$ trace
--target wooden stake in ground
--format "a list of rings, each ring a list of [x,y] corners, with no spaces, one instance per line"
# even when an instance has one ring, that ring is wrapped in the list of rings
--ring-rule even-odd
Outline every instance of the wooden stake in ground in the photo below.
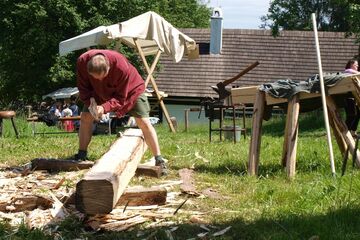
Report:
[[[147,147],[144,141],[142,133],[140,129],[129,129],[124,132],[123,136],[113,144],[108,152],[104,154],[77,185],[75,194],[76,208],[80,211],[87,214],[105,214],[111,212],[131,179],[135,174],[138,165]]]

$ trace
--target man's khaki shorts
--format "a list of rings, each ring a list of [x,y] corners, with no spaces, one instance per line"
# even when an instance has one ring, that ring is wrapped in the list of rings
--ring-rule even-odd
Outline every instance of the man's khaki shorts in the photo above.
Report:
[[[136,117],[145,118],[149,117],[150,107],[147,96],[146,97],[145,93],[142,93],[137,99],[134,106],[128,113],[131,116]],[[82,112],[89,112],[89,108],[84,105]]]

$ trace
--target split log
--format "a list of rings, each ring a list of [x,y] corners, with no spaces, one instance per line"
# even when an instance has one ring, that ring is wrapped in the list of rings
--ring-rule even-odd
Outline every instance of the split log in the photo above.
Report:
[[[36,158],[31,161],[31,164],[32,170],[37,170],[58,171],[74,171],[91,168],[94,164],[92,161],[83,161],[65,160],[46,158]]]
[[[143,187],[139,187],[127,188],[123,194],[120,198],[117,204],[117,206],[127,205],[128,206],[137,206],[158,205],[163,205],[166,203],[167,191],[165,188],[161,187],[154,186],[154,187],[147,188]]]
[[[111,212],[131,179],[135,174],[136,169],[147,147],[144,141],[142,131],[139,129],[129,129],[124,132],[123,136],[116,141],[111,147],[109,151],[103,155],[93,167],[87,172],[82,180],[77,183],[75,196],[76,208],[80,211],[87,214],[105,214]]]
[[[40,207],[44,209],[48,209],[51,208],[53,201],[44,197],[38,196],[21,196],[23,197],[18,197],[14,198],[10,201],[5,203],[0,203],[0,211],[3,212],[15,212],[30,211]]]

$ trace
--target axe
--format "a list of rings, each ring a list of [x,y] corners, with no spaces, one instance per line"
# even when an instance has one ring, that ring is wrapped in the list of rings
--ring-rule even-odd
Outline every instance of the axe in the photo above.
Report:
[[[219,98],[220,100],[224,99],[229,96],[230,96],[231,93],[227,90],[225,88],[227,85],[233,82],[238,79],[245,74],[250,71],[258,65],[260,64],[258,63],[260,62],[256,61],[245,69],[235,76],[222,82],[217,83],[217,85],[215,86],[211,86],[212,89],[219,94]]]

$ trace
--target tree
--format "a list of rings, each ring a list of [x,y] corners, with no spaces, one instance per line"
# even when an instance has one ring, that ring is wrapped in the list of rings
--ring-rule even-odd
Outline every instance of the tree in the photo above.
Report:
[[[348,15],[350,10],[348,1],[338,0],[275,0],[270,3],[269,13],[260,19],[263,21],[262,28],[270,27],[274,35],[278,34],[279,30],[311,30],[312,28],[311,14],[315,13],[317,18],[318,30],[325,31],[349,31],[350,29],[349,21],[344,16]]]
[[[360,3],[356,0],[273,0],[270,5],[267,15],[261,17],[263,24],[259,27],[264,28],[270,27],[274,36],[278,35],[280,30],[312,30],[312,25],[311,14],[315,13],[317,18],[318,30],[325,31],[346,32],[346,36],[355,35],[359,44],[360,40]],[[360,44],[359,46],[358,56],[360,56]]]
[[[83,51],[78,51],[65,57],[58,57],[58,45],[62,40],[70,38],[101,25],[108,25],[123,21],[150,10],[154,11],[163,16],[176,27],[209,27],[210,8],[196,0],[109,0],[105,1],[87,0],[1,0],[0,5],[1,10],[0,15],[0,92],[3,103],[7,103],[14,99],[22,99],[26,101],[38,100],[41,95],[57,88],[75,85],[75,58]]]

